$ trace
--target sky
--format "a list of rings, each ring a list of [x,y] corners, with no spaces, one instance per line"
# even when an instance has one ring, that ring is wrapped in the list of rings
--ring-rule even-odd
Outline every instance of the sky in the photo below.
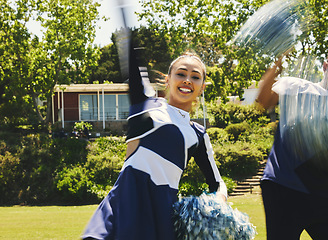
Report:
[[[97,22],[95,42],[93,43],[101,47],[103,47],[111,43],[111,36],[114,31],[124,25],[121,16],[121,10],[118,6],[118,2],[123,0],[97,0],[102,5],[98,9],[100,16],[104,16],[111,19],[105,21],[101,19]],[[135,11],[139,12],[141,11],[141,7],[138,0],[124,0],[125,4],[124,4],[126,11],[128,26],[132,27],[133,26],[137,26],[141,25],[137,22],[137,18],[134,13]],[[41,37],[42,36],[40,24],[34,21],[30,21],[27,25],[31,32]]]
[[[97,26],[96,33],[95,44],[99,45],[102,47],[109,44],[111,42],[110,38],[112,32],[124,25],[121,18],[121,9],[117,7],[118,0],[101,0],[98,2],[102,5],[98,10],[101,16],[109,17],[110,19],[106,22],[102,20],[98,21]],[[141,25],[137,23],[137,19],[133,12],[137,11],[141,12],[141,7],[138,0],[125,0],[126,4],[125,5],[128,26],[137,26]]]

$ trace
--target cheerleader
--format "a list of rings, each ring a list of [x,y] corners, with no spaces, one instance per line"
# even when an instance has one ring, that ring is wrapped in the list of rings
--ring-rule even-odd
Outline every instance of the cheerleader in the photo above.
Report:
[[[221,177],[214,160],[212,147],[208,135],[203,126],[191,121],[189,113],[195,100],[204,90],[205,85],[206,69],[204,64],[198,56],[188,53],[182,55],[173,61],[170,66],[166,78],[166,83],[169,94],[168,100],[152,96],[154,92],[149,85],[147,69],[138,63],[135,49],[131,47],[129,59],[129,92],[131,104],[128,120],[127,149],[127,156],[119,176],[113,188],[100,204],[87,226],[82,238],[90,239],[147,240],[169,240],[176,239],[172,217],[173,205],[177,200],[178,187],[181,176],[189,161],[192,156],[204,175],[211,192],[216,192],[225,201],[227,197],[227,188]]]
[[[311,237],[316,240],[328,239],[328,233],[326,229],[328,225],[328,176],[327,157],[328,149],[326,144],[318,144],[318,142],[325,143],[327,136],[327,132],[317,130],[327,125],[326,108],[328,101],[327,79],[328,80],[327,62],[323,63],[324,77],[320,83],[314,83],[303,79],[292,77],[284,77],[276,81],[276,77],[281,73],[281,57],[274,66],[265,73],[257,101],[267,109],[273,108],[279,101],[280,109],[280,123],[277,130],[261,183],[262,195],[266,217],[267,240],[298,240],[305,229]]]

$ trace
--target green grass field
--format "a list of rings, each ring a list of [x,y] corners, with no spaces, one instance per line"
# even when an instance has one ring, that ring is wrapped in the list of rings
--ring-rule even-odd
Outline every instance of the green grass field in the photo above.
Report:
[[[0,207],[0,240],[35,240],[40,239],[44,240],[48,239],[57,240],[78,240],[83,230],[97,206],[95,205],[89,205],[85,206],[68,207],[64,206],[52,206],[32,207],[24,206]],[[249,195],[234,197],[230,197],[229,201],[232,205],[232,207],[246,213],[250,216],[251,222],[256,226],[258,234],[255,238],[257,240],[266,240],[265,234],[264,211],[260,195],[252,194],[254,195]],[[311,239],[306,232],[302,233],[301,240],[307,240]]]

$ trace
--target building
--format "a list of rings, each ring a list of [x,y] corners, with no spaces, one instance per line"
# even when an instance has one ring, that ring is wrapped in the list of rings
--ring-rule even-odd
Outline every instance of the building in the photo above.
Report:
[[[56,85],[54,91],[55,93],[52,99],[52,122],[60,128],[70,130],[74,125],[74,123],[82,121],[91,123],[95,131],[105,131],[120,135],[126,133],[127,129],[127,119],[129,112],[129,86],[125,83],[117,83],[115,84],[83,84],[61,85]],[[249,104],[253,103],[258,93],[258,89],[254,81],[253,84],[247,89],[245,91],[242,102],[235,96],[229,97],[231,102],[243,104]],[[155,91],[158,96],[164,96],[163,88],[159,85],[153,84]],[[194,120],[198,121],[205,126],[206,126],[205,120],[200,119]]]
[[[54,91],[55,93],[52,99],[52,122],[60,124],[62,128],[68,128],[73,126],[75,122],[82,121],[92,123],[94,129],[110,131],[116,133],[120,133],[126,131],[127,118],[129,113],[129,99],[128,95],[129,89],[128,84],[122,83],[118,83],[116,84],[83,84],[61,85],[56,85]],[[157,94],[163,94],[158,89],[160,86],[154,85]]]

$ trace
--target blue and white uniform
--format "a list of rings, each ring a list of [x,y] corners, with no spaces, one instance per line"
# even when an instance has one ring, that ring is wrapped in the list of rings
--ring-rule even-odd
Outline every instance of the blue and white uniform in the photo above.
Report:
[[[99,206],[86,229],[82,238],[132,240],[166,240],[175,239],[172,217],[172,205],[177,199],[178,187],[181,176],[190,158],[193,157],[204,174],[211,192],[219,190],[227,197],[227,191],[214,160],[212,148],[207,134],[202,126],[190,121],[189,113],[169,105],[165,99],[149,97],[144,93],[149,91],[147,72],[137,66],[135,61],[130,61],[130,76],[129,81],[131,106],[128,121],[129,127],[127,141],[140,140],[138,148],[126,159],[120,174],[113,188]],[[136,59],[132,50],[130,59]]]
[[[328,198],[328,170],[327,166],[328,134],[327,115],[328,91],[319,84],[296,78],[289,77],[283,78],[273,85],[272,90],[279,94],[280,112],[280,120],[278,129],[275,135],[274,143],[269,156],[261,184],[262,195],[266,218],[266,226],[267,240],[298,240],[305,229],[312,239],[328,239],[328,233],[326,229],[328,222],[328,210],[327,206]]]
[[[302,79],[291,77],[280,78],[271,89],[279,95],[280,103],[280,120],[279,127],[276,133],[274,142],[264,173],[263,180],[269,180],[289,188],[305,193],[311,193],[319,196],[328,197],[328,163],[327,156],[328,152],[327,139],[328,113],[327,109],[328,99],[328,91],[321,86],[320,83],[315,83]]]

